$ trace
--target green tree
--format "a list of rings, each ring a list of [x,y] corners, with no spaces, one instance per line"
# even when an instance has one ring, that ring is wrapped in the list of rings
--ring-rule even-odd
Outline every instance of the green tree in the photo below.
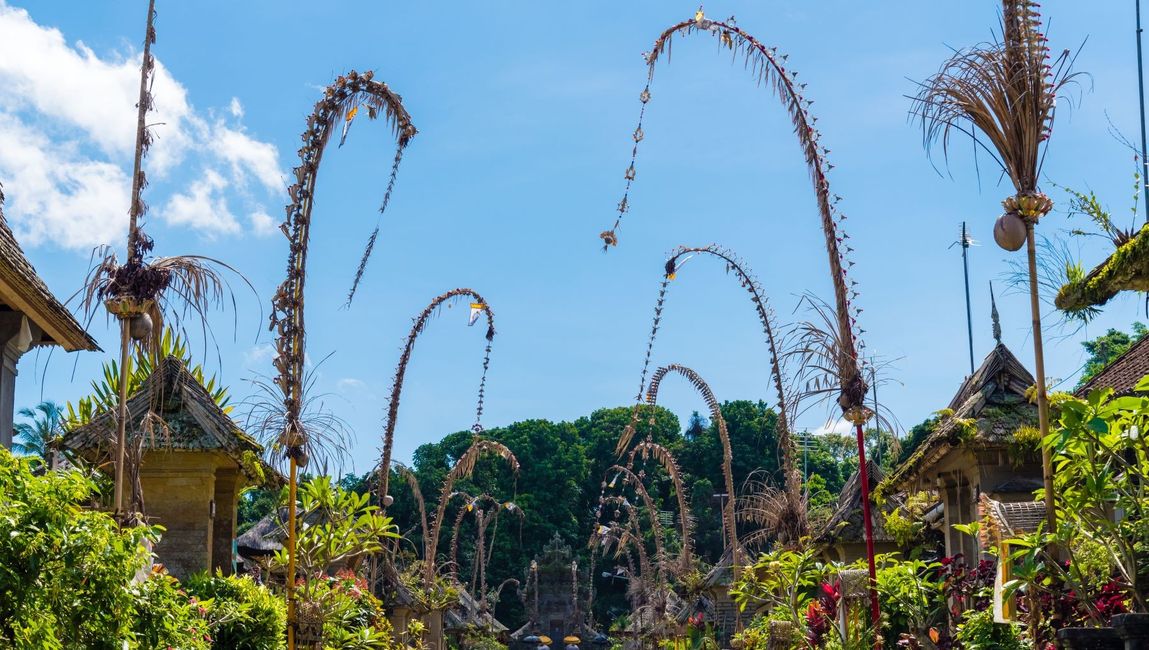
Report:
[[[17,440],[13,443],[13,450],[23,455],[38,456],[46,462],[50,453],[52,442],[62,433],[63,411],[59,405],[52,401],[43,401],[33,409],[25,407],[19,410],[18,414],[30,421],[17,423],[14,427],[15,436]]]
[[[1082,386],[1149,333],[1149,329],[1142,322],[1134,322],[1132,326],[1132,335],[1122,331],[1111,328],[1104,334],[1097,338],[1081,343],[1090,356],[1085,366],[1077,385],[1078,389]]]

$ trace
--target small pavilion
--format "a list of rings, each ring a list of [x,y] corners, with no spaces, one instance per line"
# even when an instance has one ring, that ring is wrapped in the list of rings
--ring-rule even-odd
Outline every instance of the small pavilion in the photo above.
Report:
[[[195,571],[217,569],[228,575],[234,571],[234,547],[239,493],[247,485],[258,484],[277,475],[259,459],[263,448],[239,428],[180,359],[174,356],[163,359],[127,403],[129,452],[138,457],[138,472],[131,471],[136,463],[128,463],[128,480],[135,483],[133,508],[145,514],[148,522],[166,528],[155,550],[159,562],[180,580]],[[115,448],[116,430],[114,414],[104,413],[65,434],[62,448],[100,467],[110,469]]]
[[[1037,410],[1025,394],[1034,384],[1034,378],[1015,356],[1000,340],[1000,330],[995,321],[995,336],[999,341],[976,371],[965,380],[951,401],[945,416],[938,421],[933,431],[907,460],[893,470],[879,489],[885,494],[937,491],[942,515],[937,519],[945,540],[945,555],[950,556],[961,554],[968,558],[978,558],[982,549],[977,539],[954,529],[955,524],[969,524],[980,520],[979,503],[983,495],[1002,503],[1034,501],[1034,491],[1043,488],[1039,441],[1027,436],[1037,424]]]

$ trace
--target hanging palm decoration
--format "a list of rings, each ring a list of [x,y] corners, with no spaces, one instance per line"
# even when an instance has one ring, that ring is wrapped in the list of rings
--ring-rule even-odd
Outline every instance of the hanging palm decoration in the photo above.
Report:
[[[1077,76],[1073,71],[1074,56],[1067,49],[1052,57],[1042,25],[1038,4],[1029,0],[1002,0],[1000,40],[957,51],[935,75],[921,84],[910,113],[921,122],[926,148],[940,147],[947,156],[952,135],[971,137],[976,148],[988,154],[1009,178],[1016,193],[1002,201],[1004,212],[994,225],[994,238],[1000,246],[1012,252],[1027,247],[1039,423],[1042,436],[1048,435],[1048,397],[1046,393],[1034,227],[1053,207],[1052,200],[1038,189],[1038,181],[1052,129],[1057,98]],[[1043,446],[1043,471],[1046,494],[1053,494],[1053,466],[1049,450]],[[1057,523],[1051,500],[1047,512],[1047,526],[1052,531]]]
[[[346,138],[349,127],[361,110],[365,109],[369,120],[383,115],[397,139],[397,150],[381,209],[386,207],[392,191],[402,152],[417,132],[399,96],[385,84],[374,80],[372,71],[360,74],[353,70],[327,87],[307,120],[307,127],[302,136],[303,144],[299,151],[300,163],[294,170],[295,182],[288,189],[290,200],[281,229],[290,242],[286,277],[273,297],[270,329],[276,333],[275,383],[282,393],[283,412],[281,418],[283,428],[275,448],[287,454],[290,464],[288,510],[288,548],[289,560],[287,584],[289,647],[294,645],[294,615],[296,484],[298,468],[307,465],[314,444],[304,414],[306,380],[304,370],[305,349],[304,290],[311,221],[318,170],[326,147],[336,130],[342,128],[341,141]],[[358,282],[374,243],[373,234],[356,277]]]
[[[145,118],[155,108],[151,91],[155,70],[152,46],[156,42],[155,19],[155,0],[149,0],[140,74],[129,220],[125,258],[122,264],[110,246],[97,251],[97,262],[88,273],[81,291],[83,310],[90,320],[101,304],[120,324],[119,393],[117,397],[117,424],[115,465],[114,510],[119,521],[131,525],[141,520],[142,513],[125,511],[126,475],[139,470],[127,467],[132,460],[127,453],[127,398],[128,378],[132,373],[132,348],[138,344],[155,360],[166,319],[178,328],[180,319],[192,313],[207,329],[205,313],[221,305],[230,291],[220,272],[236,270],[212,258],[193,255],[153,257],[154,242],[144,231],[144,218],[148,210],[142,194],[148,183],[143,163],[154,137]],[[138,489],[134,489],[131,502],[143,503]]]
[[[674,37],[698,33],[711,35],[743,62],[757,82],[771,89],[789,115],[812,181],[827,257],[827,267],[834,292],[834,336],[846,344],[839,347],[834,362],[832,379],[837,387],[837,402],[845,417],[854,424],[860,458],[865,458],[863,426],[871,415],[864,405],[867,390],[859,355],[864,346],[857,323],[860,312],[851,302],[857,297],[856,282],[849,277],[848,270],[854,263],[846,258],[851,249],[848,235],[840,229],[846,217],[837,207],[840,197],[832,192],[828,175],[833,166],[827,159],[830,150],[822,144],[815,117],[808,110],[813,101],[804,96],[806,84],[798,81],[796,71],[787,68],[787,55],[778,53],[776,48],[768,47],[737,25],[733,18],[722,21],[710,20],[700,8],[692,18],[673,25],[660,34],[646,57],[648,68],[647,82],[639,96],[641,107],[638,123],[634,132],[630,163],[624,173],[626,184],[612,227],[600,234],[605,250],[618,245],[621,220],[630,210],[630,193],[637,176],[636,163],[639,143],[644,140],[643,119],[652,97],[651,88],[657,63],[664,53],[668,54]],[[873,561],[872,532],[869,528],[868,477],[863,476],[863,506],[866,511],[866,533],[871,582],[870,598],[872,623],[877,624],[880,615],[876,587],[876,568]],[[867,474],[864,461],[860,472]]]
[[[399,362],[393,377],[383,436],[383,450],[378,472],[378,498],[385,507],[389,486],[390,470],[394,436],[405,373],[418,336],[425,330],[430,320],[440,311],[444,304],[449,306],[464,298],[470,298],[470,324],[474,323],[480,314],[484,316],[487,325],[484,337],[486,341],[482,365],[482,372],[478,392],[475,423],[472,427],[476,435],[482,431],[480,424],[484,406],[486,376],[489,368],[491,348],[495,332],[493,313],[485,299],[471,288],[456,288],[435,297],[415,319],[403,346]]]

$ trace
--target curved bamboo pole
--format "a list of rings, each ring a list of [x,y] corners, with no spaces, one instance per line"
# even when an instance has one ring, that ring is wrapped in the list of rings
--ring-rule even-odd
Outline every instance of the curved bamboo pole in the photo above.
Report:
[[[475,304],[483,305],[483,312],[487,320],[486,343],[482,366],[482,374],[478,391],[475,426],[477,432],[484,407],[485,383],[490,360],[491,347],[495,332],[493,311],[479,293],[469,288],[456,288],[436,296],[416,318],[407,337],[393,378],[384,432],[383,450],[379,468],[378,489],[379,502],[385,511],[384,499],[388,492],[391,459],[401,394],[406,371],[417,338],[425,329],[428,323],[443,304],[465,297],[471,298]]]
[[[723,450],[723,474],[727,497],[723,506],[723,519],[731,546],[733,579],[736,583],[740,575],[740,565],[743,560],[742,553],[737,534],[734,507],[735,496],[732,465],[732,452],[727,427],[718,402],[708,384],[694,371],[687,367],[675,364],[657,368],[651,379],[646,399],[647,405],[656,406],[658,393],[662,381],[669,373],[676,373],[685,378],[698,392],[706,403],[713,420],[717,425],[719,435]]]
[[[860,349],[864,348],[857,322],[860,311],[851,305],[856,282],[848,278],[847,269],[854,264],[845,257],[851,249],[845,242],[849,235],[839,231],[837,222],[846,218],[835,206],[841,198],[831,192],[828,173],[834,167],[825,159],[830,150],[820,144],[820,133],[814,126],[816,120],[808,110],[812,102],[802,95],[806,84],[796,82],[796,72],[785,68],[786,55],[778,55],[776,48],[767,47],[733,23],[733,19],[718,21],[708,19],[700,7],[693,18],[675,24],[661,33],[646,56],[648,67],[647,83],[640,95],[642,107],[635,132],[630,166],[625,173],[626,189],[617,209],[618,214],[611,228],[600,234],[605,250],[618,244],[618,232],[622,218],[629,209],[629,192],[636,177],[635,162],[639,144],[645,137],[642,126],[657,62],[664,51],[668,53],[674,36],[702,32],[710,33],[735,54],[742,53],[747,68],[751,70],[760,84],[771,86],[791,118],[813,185],[827,254],[828,268],[835,295],[835,322],[839,344],[833,352],[839,389],[838,403],[846,419],[854,424],[860,460],[860,474],[867,543],[872,624],[876,627],[880,621],[870,516],[869,479],[865,459],[863,425],[872,415],[864,404],[867,388],[860,364]]]
[[[812,102],[803,95],[805,85],[797,82],[795,72],[784,67],[785,55],[778,55],[776,49],[768,47],[730,21],[715,21],[707,19],[701,10],[692,18],[675,24],[660,34],[646,58],[648,67],[648,81],[640,97],[643,104],[636,134],[631,166],[627,171],[626,191],[618,207],[618,216],[610,229],[601,233],[605,249],[618,244],[617,232],[623,216],[629,209],[629,192],[636,175],[633,164],[633,156],[637,155],[638,143],[645,138],[642,125],[657,62],[664,52],[668,53],[674,36],[703,32],[718,37],[722,45],[744,56],[746,65],[761,83],[770,85],[790,116],[813,183],[826,250],[831,282],[834,289],[837,327],[845,344],[836,358],[841,389],[839,403],[844,411],[863,406],[866,393],[866,385],[859,366],[857,333],[855,328],[857,313],[851,311],[852,282],[848,279],[847,268],[852,265],[846,260],[845,253],[852,249],[844,243],[848,237],[837,224],[844,216],[835,206],[841,198],[831,192],[828,174],[833,167],[825,157],[830,151],[820,144],[820,133],[814,126],[816,119],[807,110]]]
[[[424,539],[424,566],[423,577],[426,585],[432,585],[436,573],[435,562],[438,546],[438,540],[446,510],[455,482],[471,475],[478,459],[485,454],[493,454],[505,460],[516,475],[520,466],[517,459],[507,447],[495,441],[476,438],[472,444],[450,471],[444,481],[434,519],[430,523],[430,529]]]
[[[627,468],[633,470],[637,456],[641,456],[642,461],[652,458],[667,472],[670,477],[676,493],[676,499],[680,514],[680,531],[683,541],[683,546],[679,561],[679,571],[684,573],[688,571],[692,563],[693,547],[693,529],[691,516],[685,493],[685,486],[676,460],[668,449],[649,439],[638,444],[632,449],[628,458]]]
[[[633,488],[647,509],[655,544],[656,555],[661,561],[666,555],[663,539],[664,534],[661,523],[658,519],[658,508],[642,482],[642,479],[629,468],[618,465],[613,465],[607,470],[607,474],[615,473],[617,478],[621,478],[624,484]],[[607,504],[608,498],[604,496],[600,501],[600,505],[596,514],[595,522],[597,526],[601,513],[601,506]],[[608,486],[613,486],[614,480]],[[619,495],[611,495],[616,498]]]
[[[361,74],[353,70],[327,87],[308,119],[299,154],[301,163],[294,170],[295,182],[288,190],[291,201],[286,208],[286,219],[281,228],[290,243],[286,278],[273,297],[269,329],[276,332],[275,382],[283,392],[284,428],[278,444],[285,450],[290,462],[288,541],[289,566],[286,582],[289,650],[294,650],[295,608],[294,600],[296,523],[296,477],[298,468],[306,466],[308,437],[301,415],[303,400],[305,347],[304,290],[314,192],[322,156],[338,122],[348,126],[361,106],[366,106],[369,118],[374,119],[382,112],[397,138],[397,149],[383,205],[389,200],[403,150],[417,132],[399,96],[384,83],[374,81],[372,71]]]
[[[772,378],[778,401],[778,424],[779,444],[782,454],[784,486],[793,511],[799,518],[798,524],[799,536],[805,535],[808,528],[804,509],[801,505],[801,477],[797,469],[794,457],[795,450],[790,424],[791,420],[785,388],[785,379],[780,360],[780,347],[772,310],[769,305],[767,294],[744,260],[740,259],[733,251],[713,244],[703,247],[679,247],[668,259],[665,265],[664,282],[675,279],[685,263],[684,256],[704,255],[714,257],[724,262],[728,271],[733,271],[742,286],[750,295],[768,344]]]

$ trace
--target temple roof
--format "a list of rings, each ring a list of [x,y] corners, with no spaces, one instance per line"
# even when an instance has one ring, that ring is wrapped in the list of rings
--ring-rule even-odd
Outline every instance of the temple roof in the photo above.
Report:
[[[884,487],[898,488],[927,472],[953,448],[970,446],[978,448],[1000,447],[1006,445],[1015,431],[1021,426],[1037,424],[1037,407],[1029,403],[1025,393],[1035,382],[1033,377],[1005,345],[999,343],[987,356],[978,369],[964,381],[950,403],[951,414],[940,419],[934,430],[907,459],[892,471]]]
[[[129,439],[144,436],[143,449],[191,451],[219,451],[231,458],[242,468],[249,469],[246,454],[260,455],[262,447],[245,433],[216,403],[212,396],[192,374],[181,359],[171,356],[163,359],[127,403],[129,423],[142,423],[149,414],[159,415],[163,421],[163,427],[154,426],[148,436],[138,426],[129,431]],[[76,451],[101,453],[114,448],[116,433],[114,414],[107,412],[94,417],[89,423],[71,430],[63,436],[62,446]]]
[[[1144,336],[1125,352],[1094,376],[1074,393],[1080,397],[1086,397],[1091,390],[1101,388],[1112,388],[1118,396],[1131,394],[1142,378],[1149,374],[1149,336]]]
[[[821,530],[814,534],[815,541],[822,544],[832,544],[844,542],[860,542],[865,540],[864,533],[860,472],[855,471],[844,485],[833,513]],[[883,507],[871,507],[871,523],[875,542],[895,541],[884,529],[885,514],[898,505],[895,499],[887,499]],[[867,461],[871,494],[885,476],[878,465],[872,461]]]
[[[34,343],[59,345],[67,351],[86,350],[93,351],[100,350],[95,341],[84,329],[72,314],[52,293],[25,256],[6,220],[2,208],[4,197],[0,189],[0,300],[11,308],[24,314],[44,332],[43,339]]]

